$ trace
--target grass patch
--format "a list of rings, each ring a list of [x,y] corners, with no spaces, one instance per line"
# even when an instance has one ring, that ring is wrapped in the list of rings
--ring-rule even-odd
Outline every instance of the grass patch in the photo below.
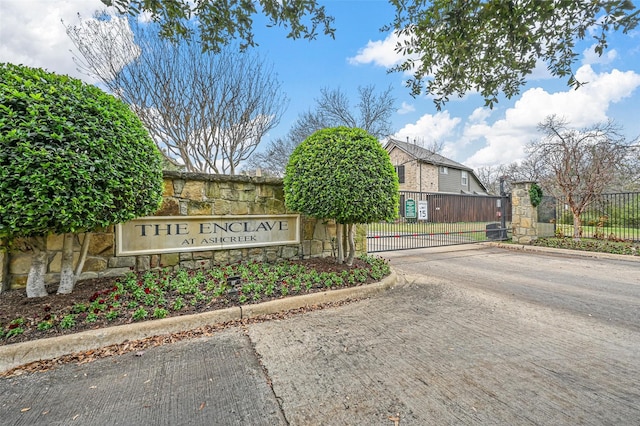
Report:
[[[638,228],[623,227],[617,226],[605,226],[583,225],[582,228],[582,236],[585,238],[592,238],[601,239],[606,238],[611,239],[640,240],[640,229]],[[570,224],[556,224],[556,232],[560,235],[567,237],[573,236],[574,226]]]

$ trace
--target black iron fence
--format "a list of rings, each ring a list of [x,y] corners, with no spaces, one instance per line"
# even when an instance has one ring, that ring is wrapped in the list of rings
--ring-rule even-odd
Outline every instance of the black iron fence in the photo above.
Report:
[[[538,237],[552,237],[556,235],[557,230],[556,226],[557,222],[557,198],[550,196],[543,196],[541,201],[537,208],[538,224],[537,229],[538,233]]]
[[[368,225],[367,243],[369,252],[374,252],[409,249],[480,242],[490,240],[507,240],[511,219],[511,201],[510,197],[415,192],[409,191],[400,191],[400,199],[399,218],[391,223],[377,223]]]
[[[640,241],[640,192],[602,194],[597,197],[580,217],[582,222],[581,237]],[[558,199],[556,206],[556,231],[558,235],[570,236],[574,235],[574,218],[569,206],[564,199]]]

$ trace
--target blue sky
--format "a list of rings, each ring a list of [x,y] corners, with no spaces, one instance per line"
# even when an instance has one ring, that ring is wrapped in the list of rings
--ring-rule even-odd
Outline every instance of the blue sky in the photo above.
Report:
[[[424,95],[413,98],[402,83],[407,77],[400,73],[387,73],[387,68],[400,60],[393,50],[393,34],[382,33],[378,30],[393,19],[393,9],[386,0],[327,0],[322,3],[335,18],[336,39],[321,35],[314,41],[285,39],[285,30],[255,26],[256,40],[260,45],[257,49],[274,67],[289,99],[289,106],[279,125],[263,141],[264,146],[270,139],[285,135],[300,112],[312,107],[322,88],[341,89],[355,99],[358,85],[374,84],[379,91],[391,85],[398,107],[392,118],[396,138],[443,142],[445,156],[474,168],[510,163],[523,157],[525,144],[537,137],[536,126],[548,113],[563,116],[579,129],[611,118],[622,126],[628,139],[637,138],[640,131],[640,29],[628,35],[616,34],[611,36],[609,48],[600,59],[589,52],[592,40],[580,42],[577,51],[583,53],[575,67],[579,76],[590,83],[576,91],[566,86],[566,82],[551,78],[543,67],[536,72],[520,95],[510,100],[502,99],[492,111],[485,107],[480,95],[470,94],[460,100],[454,99],[438,112],[430,98]],[[95,9],[103,7],[99,0],[0,0],[0,62],[21,63],[88,79],[77,71],[70,51],[73,47],[59,20],[75,24],[77,12],[89,18]]]

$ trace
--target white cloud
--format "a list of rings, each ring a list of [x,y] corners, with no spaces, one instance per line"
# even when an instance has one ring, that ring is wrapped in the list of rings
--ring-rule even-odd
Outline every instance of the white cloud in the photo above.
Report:
[[[484,123],[487,118],[491,115],[492,111],[492,110],[485,108],[476,108],[471,115],[470,115],[468,120],[472,122],[479,123]]]
[[[499,110],[490,110],[486,108],[476,108],[465,120],[451,116],[449,111],[423,115],[417,122],[406,125],[393,136],[403,141],[407,138],[427,141],[445,142],[442,154],[473,168],[511,163],[523,159],[525,155],[524,148],[531,141],[540,137],[536,126],[549,115],[555,114],[566,119],[572,127],[583,128],[609,119],[607,112],[611,105],[631,96],[640,86],[640,74],[633,71],[624,72],[617,70],[597,74],[588,64],[577,69],[576,75],[579,81],[589,82],[577,90],[569,88],[566,91],[551,93],[541,88],[528,89],[511,107],[499,115]]]
[[[384,40],[372,41],[370,40],[365,47],[360,49],[357,55],[346,59],[351,65],[372,64],[386,68],[390,68],[401,63],[406,59],[410,58],[414,58],[414,68],[420,65],[420,55],[416,54],[405,56],[396,51],[396,46],[407,40],[407,35],[400,36],[395,32],[388,35]],[[411,74],[410,70],[406,70],[404,74]]]
[[[6,62],[44,68],[49,71],[84,78],[77,70],[70,50],[76,51],[74,45],[67,36],[61,19],[67,24],[76,23],[78,12],[83,17],[91,17],[95,10],[103,9],[105,5],[98,0],[87,0],[83,1],[71,0],[1,0],[0,9],[0,62]]]
[[[600,64],[605,65],[610,63],[614,61],[618,56],[618,52],[614,49],[605,51],[601,56],[596,53],[594,49],[596,45],[596,43],[583,51],[583,56],[582,63],[587,65],[594,64]]]
[[[459,144],[466,146],[478,145],[484,142],[483,146],[462,163],[472,167],[476,167],[509,163],[522,159],[524,155],[524,148],[527,143],[538,138],[537,126],[546,116],[554,114],[564,118],[574,127],[579,128],[608,120],[607,112],[610,105],[632,95],[633,91],[640,87],[640,75],[632,71],[623,72],[616,70],[606,73],[596,74],[589,65],[584,65],[575,73],[579,81],[589,82],[577,90],[571,89],[564,92],[549,93],[541,88],[528,89],[512,108],[507,109],[503,117],[492,124],[478,123],[470,119],[466,124]],[[475,111],[472,117],[480,114]]]
[[[348,62],[353,65],[366,64],[372,63],[376,65],[388,68],[398,64],[402,61],[403,56],[396,52],[395,48],[399,40],[398,36],[395,32],[388,35],[384,40],[372,41],[370,40],[364,48],[361,48],[356,56],[348,58]]]
[[[450,117],[448,110],[433,115],[429,114],[424,115],[415,123],[406,125],[393,136],[400,140],[404,140],[408,137],[410,141],[414,139],[420,140],[424,140],[428,142],[435,141],[440,141],[449,138],[456,127],[462,120],[457,117]]]
[[[403,101],[400,109],[397,110],[397,113],[401,115],[407,114],[415,111],[415,107],[413,105]]]

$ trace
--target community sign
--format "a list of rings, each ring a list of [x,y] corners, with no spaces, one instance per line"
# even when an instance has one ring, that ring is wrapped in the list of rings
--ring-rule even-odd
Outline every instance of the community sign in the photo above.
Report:
[[[300,215],[246,215],[240,216],[226,215],[224,216],[171,216],[139,218],[116,226],[116,254],[120,256],[229,249],[298,244],[300,240]]]

